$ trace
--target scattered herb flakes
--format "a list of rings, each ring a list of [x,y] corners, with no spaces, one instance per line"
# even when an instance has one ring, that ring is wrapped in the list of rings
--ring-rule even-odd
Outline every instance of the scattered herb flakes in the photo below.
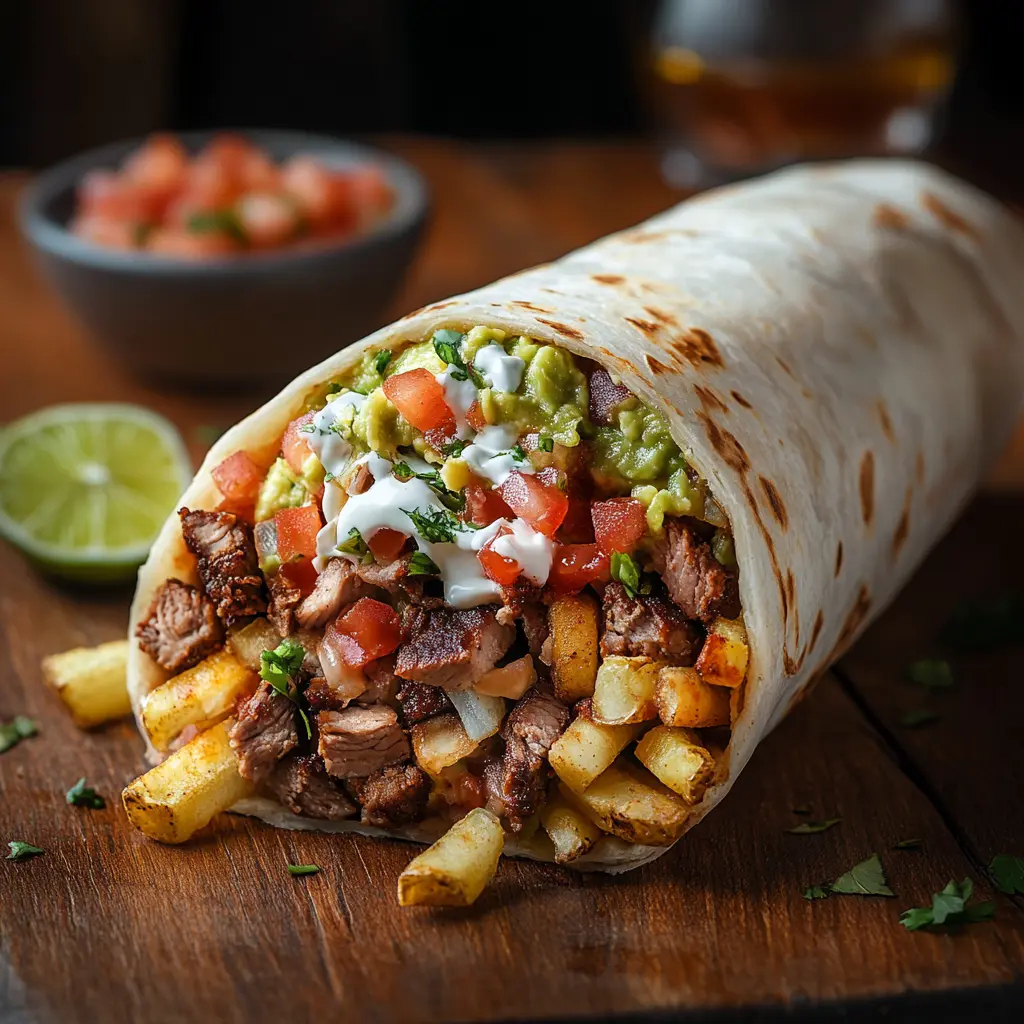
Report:
[[[841,822],[842,818],[835,818],[816,821],[810,821],[802,822],[795,826],[786,830],[787,834],[802,835],[816,834],[824,832]]]
[[[357,528],[352,527],[345,541],[338,545],[338,550],[343,553],[351,554],[361,558],[366,555],[369,549],[360,532]]]
[[[21,861],[45,853],[43,849],[22,841],[10,841],[8,844],[10,852],[6,859],[13,861]]]
[[[827,898],[829,894],[829,886],[826,884],[821,885],[811,886],[804,890],[803,895],[804,899],[810,901]]]
[[[1006,895],[1024,894],[1024,858],[1007,854],[999,854],[993,858],[989,866],[989,871],[998,890]]]
[[[104,798],[96,793],[94,788],[86,786],[86,778],[82,777],[67,791],[66,796],[67,803],[74,806],[85,807],[91,809],[102,809],[106,806]]]
[[[313,864],[293,864],[289,863],[286,868],[290,874],[297,877],[303,876],[314,875],[320,872],[320,866]]]
[[[538,448],[540,451],[549,453],[553,451],[554,441],[551,436],[541,435],[538,442]]]
[[[896,850],[915,850],[920,848],[923,844],[923,839],[919,838],[907,838],[909,839],[898,840],[891,849]]]
[[[920,728],[938,721],[941,717],[939,713],[929,708],[916,708],[908,711],[901,716],[898,723],[904,728],[913,729]]]
[[[188,217],[185,227],[189,232],[198,234],[223,233],[241,245],[248,245],[249,239],[247,234],[237,213],[230,209],[197,212]]]
[[[305,710],[299,702],[296,686],[293,679],[301,665],[306,653],[303,646],[292,638],[287,638],[272,651],[262,651],[261,658],[260,677],[268,683],[277,693],[293,702],[304,724],[308,739],[312,737],[311,726]]]
[[[340,393],[343,389],[343,386],[339,383],[333,382],[328,385],[326,391],[326,395],[329,396]]]
[[[471,380],[477,388],[484,388],[488,386],[481,374],[470,365],[466,364],[461,353],[461,344],[464,336],[458,332],[451,330],[440,330],[435,332],[432,337],[433,346],[437,355],[448,367],[452,378],[459,381]]]
[[[424,511],[417,509],[401,509],[411,520],[417,532],[427,541],[431,543],[452,543],[455,539],[455,533],[466,529],[466,525],[451,512],[445,509],[428,509]]]
[[[456,438],[444,445],[441,453],[447,457],[454,458],[460,457],[463,451],[470,443],[468,440],[460,439]]]
[[[1024,598],[1017,596],[1008,596],[992,601],[965,601],[958,605],[942,632],[942,640],[948,646],[957,650],[978,652],[989,651],[997,647],[1024,642]]]
[[[941,659],[920,659],[907,666],[905,673],[907,680],[911,682],[929,689],[947,689],[953,686],[955,682],[952,669],[948,661]]]
[[[613,552],[611,556],[611,575],[613,579],[621,583],[630,598],[635,600],[638,594],[650,594],[650,582],[643,581],[638,564],[629,554],[621,552]]]
[[[409,575],[439,575],[440,569],[423,551],[416,551],[411,555],[407,570]]]
[[[941,892],[933,894],[932,906],[912,908],[901,913],[900,922],[909,932],[930,926],[952,926],[975,923],[992,919],[995,912],[995,904],[991,900],[968,905],[973,891],[973,881],[966,877],[961,884],[951,880]]]
[[[378,352],[374,360],[374,366],[377,373],[381,375],[384,373],[390,362],[392,357],[392,353],[389,349]]]
[[[0,754],[15,746],[22,740],[38,734],[38,727],[33,720],[23,715],[17,715],[10,722],[0,723]]]
[[[875,853],[852,868],[833,882],[830,887],[831,891],[840,894],[895,896],[894,892],[888,887],[879,856]]]

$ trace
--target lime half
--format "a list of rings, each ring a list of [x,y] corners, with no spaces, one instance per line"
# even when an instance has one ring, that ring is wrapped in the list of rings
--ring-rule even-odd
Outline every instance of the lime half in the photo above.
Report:
[[[153,540],[192,476],[191,464],[180,436],[169,422],[145,408],[124,404],[67,404],[45,408],[0,429],[0,534],[47,572],[83,582],[110,582],[128,578],[146,557]]]

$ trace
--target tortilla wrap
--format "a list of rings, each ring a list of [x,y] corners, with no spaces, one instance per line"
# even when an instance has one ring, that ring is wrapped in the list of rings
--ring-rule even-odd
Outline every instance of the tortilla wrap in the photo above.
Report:
[[[758,744],[887,604],[958,513],[1015,425],[1024,381],[1024,231],[998,203],[937,169],[911,162],[861,161],[800,167],[698,196],[646,222],[546,264],[418,310],[312,368],[216,442],[179,504],[213,509],[220,500],[210,470],[239,448],[269,466],[288,422],[301,413],[307,393],[358,362],[364,352],[424,339],[435,330],[484,324],[542,339],[599,362],[668,419],[675,439],[731,518],[751,657],[744,700],[723,768],[688,822],[690,828],[723,799]],[[130,625],[129,689],[134,708],[167,675],[138,648],[134,630],[160,584],[171,576],[195,582],[196,574],[175,513],[168,519],[140,573]],[[575,866],[620,872],[646,862],[665,851],[608,838]],[[298,818],[268,800],[249,799],[234,808],[279,826],[384,834],[357,823],[326,824]],[[535,855],[529,845],[510,842],[505,852]],[[412,827],[407,838],[436,838]]]

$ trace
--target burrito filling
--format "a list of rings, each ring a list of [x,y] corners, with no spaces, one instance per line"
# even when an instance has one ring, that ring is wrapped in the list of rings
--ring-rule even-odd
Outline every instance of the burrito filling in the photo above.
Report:
[[[306,411],[288,426],[270,467],[236,451],[213,471],[224,501],[215,510],[180,510],[185,543],[197,560],[198,587],[172,579],[163,585],[138,633],[143,649],[173,676],[230,658],[247,679],[226,711],[240,775],[297,815],[334,821],[352,819],[393,831],[422,822],[450,823],[483,806],[525,842],[547,843],[560,863],[582,856],[603,834],[657,846],[677,839],[714,776],[740,706],[748,655],[729,520],[672,437],[667,421],[597,364],[544,342],[479,325],[466,333],[446,329],[395,351],[371,352],[351,373],[308,396]],[[591,841],[565,841],[566,814],[591,825]],[[166,738],[163,750],[186,741],[207,719]]]

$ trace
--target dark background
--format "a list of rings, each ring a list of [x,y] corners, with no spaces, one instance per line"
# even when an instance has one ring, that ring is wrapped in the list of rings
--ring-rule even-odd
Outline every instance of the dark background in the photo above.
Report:
[[[637,135],[651,128],[642,95],[646,36],[653,0],[524,0],[511,4],[401,0],[123,0],[9,0],[0,33],[0,165],[41,166],[91,145],[160,128],[180,129],[225,126],[293,127],[345,135],[398,131],[476,138]],[[959,72],[940,142],[955,162],[982,165],[984,174],[1013,182],[1024,167],[1024,88],[1020,71],[1024,5],[1018,0],[962,0]]]

